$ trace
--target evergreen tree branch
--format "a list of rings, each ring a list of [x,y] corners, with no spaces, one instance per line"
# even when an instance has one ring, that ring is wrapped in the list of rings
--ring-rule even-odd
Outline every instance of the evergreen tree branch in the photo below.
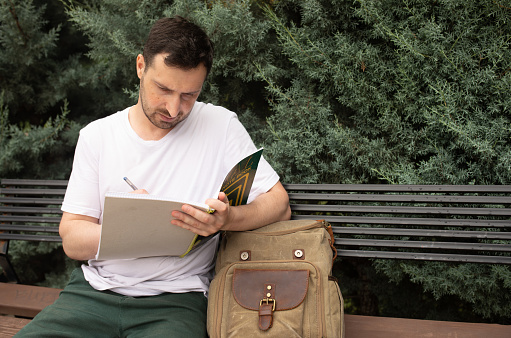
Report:
[[[9,11],[11,14],[14,20],[19,31],[23,38],[24,43],[25,47],[27,43],[29,39],[29,38],[22,28],[16,12],[15,6],[11,0],[9,0]]]

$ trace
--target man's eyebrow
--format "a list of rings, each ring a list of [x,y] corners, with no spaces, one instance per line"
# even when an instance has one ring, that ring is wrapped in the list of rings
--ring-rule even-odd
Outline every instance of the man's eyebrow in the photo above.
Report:
[[[185,92],[181,94],[190,95],[194,95],[202,91],[200,90],[196,90],[198,91],[186,92]]]
[[[154,80],[154,83],[159,87],[164,90],[174,91],[173,89],[169,88],[168,88],[160,83],[158,81]],[[180,93],[182,94],[189,95],[193,95],[198,93],[201,92],[202,87],[201,89],[195,91]]]

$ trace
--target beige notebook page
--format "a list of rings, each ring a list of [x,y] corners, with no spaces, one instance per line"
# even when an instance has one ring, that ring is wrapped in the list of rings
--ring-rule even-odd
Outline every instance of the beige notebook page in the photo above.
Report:
[[[95,259],[101,260],[110,259],[125,259],[156,256],[180,256],[186,253],[196,236],[194,233],[169,223],[173,218],[171,214],[172,210],[181,210],[182,202],[175,202],[166,200],[150,199],[151,195],[134,196],[127,198],[109,196],[106,194],[102,229],[99,249]]]

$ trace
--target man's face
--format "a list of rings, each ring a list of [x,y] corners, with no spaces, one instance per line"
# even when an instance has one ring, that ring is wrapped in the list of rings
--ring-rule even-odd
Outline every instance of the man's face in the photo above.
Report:
[[[159,54],[154,59],[150,67],[145,64],[142,54],[137,59],[137,73],[140,79],[140,89],[139,98],[143,112],[151,123],[158,128],[163,129],[172,129],[180,122],[188,117],[201,91],[207,72],[205,66],[201,64],[196,68],[189,70],[183,70],[179,68],[169,67],[164,63],[165,54]]]

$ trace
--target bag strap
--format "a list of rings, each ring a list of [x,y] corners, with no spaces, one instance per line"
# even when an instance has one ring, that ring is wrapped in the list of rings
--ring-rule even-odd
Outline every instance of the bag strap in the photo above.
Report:
[[[261,300],[259,308],[259,329],[263,331],[267,331],[268,329],[272,327],[273,321],[273,313],[275,310],[275,300],[271,300],[273,303],[268,302],[268,299],[265,300],[267,301]]]
[[[330,246],[334,254],[333,257],[332,262],[332,266],[337,256],[337,250],[335,246],[334,247],[335,239],[331,224],[324,222],[325,229],[327,230],[330,236],[329,242],[330,244]]]

